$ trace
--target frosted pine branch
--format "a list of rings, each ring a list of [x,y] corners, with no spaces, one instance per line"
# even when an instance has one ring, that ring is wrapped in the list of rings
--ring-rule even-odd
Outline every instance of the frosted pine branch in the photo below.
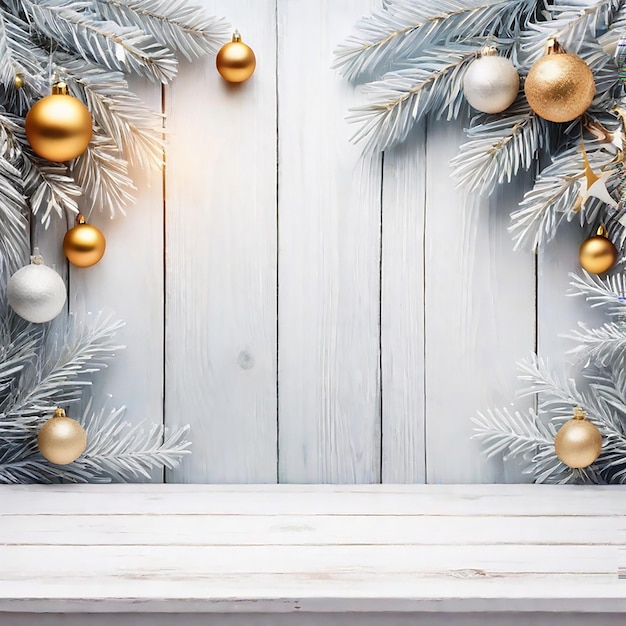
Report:
[[[583,176],[583,168],[581,146],[575,145],[553,158],[553,162],[539,174],[532,189],[526,193],[518,209],[511,214],[512,223],[509,229],[513,236],[516,249],[523,248],[535,249],[554,237],[560,223],[564,220],[586,219],[585,210],[576,203],[580,192],[580,181]],[[613,156],[600,148],[587,143],[586,147],[589,160],[595,171],[612,166],[614,162]]]
[[[490,195],[498,184],[509,182],[522,170],[528,170],[535,164],[539,151],[545,147],[548,130],[547,122],[532,112],[525,100],[520,100],[506,112],[497,116],[481,115],[474,118],[467,132],[469,141],[462,145],[458,154],[451,162],[454,172],[453,177],[470,191]]]
[[[608,30],[622,3],[622,0],[600,0],[595,2],[568,0],[564,2],[556,2],[552,4],[546,4],[544,11],[545,19],[532,22],[527,25],[527,29],[522,33],[520,45],[521,54],[525,64],[529,66],[545,54],[547,38],[555,38],[569,52],[578,54],[591,37],[596,39]]]
[[[611,322],[605,324],[598,328],[591,328],[579,322],[579,329],[570,332],[568,337],[578,344],[569,352],[578,358],[580,362],[588,366],[590,363],[594,362],[601,366],[606,366],[612,361],[623,362],[626,355],[626,331],[624,322],[620,323]]]
[[[606,306],[608,314],[614,316],[626,316],[626,275],[622,273],[615,274],[602,279],[599,275],[592,275],[581,269],[581,275],[570,273],[570,282],[571,288],[568,295],[573,296],[584,296],[591,307]]]
[[[74,60],[65,55],[58,55],[58,62],[64,69],[64,74],[70,87],[88,107],[97,126],[109,137],[113,140],[118,151],[124,155],[130,163],[142,169],[160,167],[163,161],[162,152],[164,145],[162,136],[163,132],[163,117],[149,108],[128,88],[128,84],[123,74],[103,69],[82,59]]]
[[[436,111],[438,117],[456,118],[464,102],[462,95],[462,83],[463,69],[468,62],[474,59],[478,47],[471,46],[456,50],[438,47],[427,53],[410,68],[385,75],[381,81],[371,82],[362,89],[371,102],[351,109],[350,122],[361,124],[361,128],[353,137],[354,141],[366,140],[365,150],[384,150],[404,140],[417,122],[430,111]]]
[[[0,404],[0,411],[4,417],[4,422],[24,420],[24,424],[30,428],[31,422],[30,418],[59,405],[67,405],[80,399],[80,388],[91,383],[85,376],[106,368],[106,363],[121,347],[113,341],[115,334],[122,324],[108,316],[98,315],[87,322],[72,321],[70,325],[56,333],[51,328],[51,333],[43,341],[36,360],[23,370],[14,388]]]
[[[21,159],[21,151],[14,137],[15,124],[6,116],[0,114],[0,227],[2,231],[0,238],[0,254],[4,261],[2,267],[8,274],[13,272],[26,263],[29,251],[27,214],[28,208],[24,194],[24,185],[19,167]]]
[[[25,155],[22,171],[24,176],[25,192],[29,199],[33,215],[40,215],[43,225],[48,228],[52,211],[61,218],[78,213],[77,199],[81,196],[81,190],[76,184],[73,178],[69,175],[67,166],[62,164],[53,164],[43,160],[31,153]]]
[[[37,28],[45,35],[68,51],[113,70],[134,72],[163,83],[169,82],[177,73],[177,60],[171,51],[157,42],[154,38],[139,28],[122,26],[112,21],[105,21],[89,10],[90,2],[63,0],[22,0],[24,6]]]
[[[0,7],[0,83],[6,86],[4,94],[4,108],[22,114],[26,113],[32,100],[43,95],[44,87],[41,76],[46,62],[46,55],[34,44],[28,35],[29,31],[28,24],[19,19]],[[24,78],[24,84],[22,89],[16,89],[14,85],[15,76],[19,74]]]
[[[544,424],[536,413],[531,408],[525,413],[505,409],[487,410],[472,419],[476,433],[475,437],[485,446],[485,452],[488,458],[503,454],[505,460],[517,457],[524,463],[524,473],[532,475],[537,483],[601,482],[593,468],[582,470],[573,470],[561,462],[554,453],[554,439],[556,431],[551,424]]]
[[[94,136],[86,151],[71,163],[71,173],[77,183],[88,197],[92,205],[101,211],[106,211],[113,218],[118,214],[124,215],[127,209],[135,200],[136,187],[129,175],[127,162],[121,157],[113,140],[105,135],[98,132]]]

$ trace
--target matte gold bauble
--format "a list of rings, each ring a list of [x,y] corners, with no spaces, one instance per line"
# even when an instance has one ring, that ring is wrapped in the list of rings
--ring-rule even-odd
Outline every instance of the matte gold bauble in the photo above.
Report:
[[[76,225],[66,232],[63,242],[63,250],[70,263],[78,267],[89,267],[98,263],[105,253],[106,245],[106,239],[100,230],[94,226],[87,224],[83,215],[79,214],[76,219]]]
[[[563,425],[557,433],[555,440],[555,451],[558,458],[571,468],[584,468],[592,464],[598,457],[602,448],[602,436],[595,425],[585,419],[584,412],[579,406],[574,409],[574,417]]]
[[[565,52],[556,41],[551,40],[548,47],[548,53],[533,65],[526,79],[525,86],[525,93],[529,104],[535,113],[547,120],[555,122],[565,122],[570,121],[582,115],[589,107],[595,95],[596,88],[593,74],[585,62],[577,55]]]
[[[618,256],[618,252],[615,246],[607,237],[607,231],[603,224],[598,229],[596,235],[584,241],[581,245],[579,255],[580,265],[587,271],[594,274],[600,274],[606,272],[616,263]]]
[[[233,83],[238,83],[243,82],[250,78],[255,71],[256,63],[256,59],[254,53],[250,47],[241,41],[241,35],[236,31],[233,36],[232,41],[224,45],[219,51],[216,58],[216,67],[221,76],[227,81]]]
[[[52,94],[43,98],[34,104],[26,116],[25,127],[27,137],[30,144],[36,154],[45,159],[55,162],[62,162],[71,160],[81,155],[86,149],[92,137],[92,119],[87,107],[79,100],[68,94],[67,86],[63,83],[57,83],[53,88]]]
[[[59,465],[66,465],[78,459],[85,450],[87,445],[87,434],[83,427],[75,420],[66,416],[64,409],[56,409],[52,418],[46,421],[39,433],[37,442],[40,451],[45,458],[52,463]]]

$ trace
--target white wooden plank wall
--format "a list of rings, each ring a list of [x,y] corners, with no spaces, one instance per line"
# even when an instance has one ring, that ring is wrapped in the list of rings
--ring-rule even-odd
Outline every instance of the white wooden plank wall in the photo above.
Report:
[[[251,81],[239,86],[225,85],[215,70],[213,57],[181,67],[180,76],[163,92],[168,134],[164,197],[162,176],[140,177],[140,199],[127,218],[110,222],[96,213],[91,220],[107,234],[108,254],[96,268],[70,271],[70,307],[80,315],[101,309],[113,311],[127,322],[119,341],[128,347],[97,380],[96,393],[113,395],[112,405],[127,405],[129,421],[164,421],[169,427],[191,424],[192,456],[166,479],[177,482],[489,482],[529,480],[500,460],[486,461],[471,436],[474,411],[513,402],[518,385],[514,362],[534,350],[538,334],[540,354],[562,360],[567,344],[556,337],[584,315],[584,302],[565,297],[569,272],[575,269],[580,230],[570,228],[544,253],[513,252],[508,217],[530,179],[524,175],[489,201],[471,202],[451,184],[447,162],[463,140],[462,125],[432,120],[416,129],[408,143],[381,156],[365,159],[349,139],[354,129],[344,120],[348,108],[363,97],[331,69],[333,48],[349,34],[355,21],[381,5],[378,0],[202,0],[208,11],[225,17],[257,53],[257,70]],[[63,265],[58,254],[59,233],[40,242],[50,261]],[[135,82],[142,96],[159,110],[162,90]]]
[[[209,13],[226,16],[255,51],[259,61],[253,80],[238,86],[226,85],[216,72],[214,58],[207,58],[193,66],[186,66],[166,94],[168,127],[171,134],[167,156],[166,239],[166,424],[174,426],[192,424],[194,454],[181,468],[172,473],[171,480],[219,482],[276,482],[276,473],[276,129],[276,8],[274,0],[204,1]]]

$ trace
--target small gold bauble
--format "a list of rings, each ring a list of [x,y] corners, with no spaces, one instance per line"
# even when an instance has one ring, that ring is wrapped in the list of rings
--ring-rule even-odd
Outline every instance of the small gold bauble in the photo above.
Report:
[[[558,458],[571,468],[583,468],[592,464],[598,457],[602,448],[602,436],[595,425],[585,419],[584,412],[579,406],[574,409],[574,417],[563,425],[557,433],[555,440],[555,451]]]
[[[19,73],[15,75],[14,80],[14,85],[16,89],[20,89],[24,86],[25,82],[23,76]]]
[[[216,58],[216,67],[221,76],[228,82],[237,83],[243,82],[250,78],[255,71],[256,63],[256,59],[254,53],[250,47],[241,41],[241,35],[236,31],[233,36],[232,41],[224,45],[219,51]]]
[[[27,114],[25,124],[26,135],[31,146],[36,154],[45,159],[55,162],[62,162],[71,160],[81,155],[86,149],[92,137],[92,119],[87,107],[79,100],[68,94],[67,87],[64,83],[57,83],[53,88],[53,93],[36,102]]]
[[[64,409],[56,409],[52,418],[46,421],[39,432],[37,443],[40,451],[45,458],[52,463],[60,465],[66,465],[78,459],[85,450],[87,445],[87,434],[83,427],[75,420],[66,416]]]
[[[105,253],[106,245],[106,239],[100,230],[94,226],[86,223],[83,215],[79,214],[76,219],[76,225],[66,232],[63,242],[63,250],[70,263],[78,267],[89,267],[98,263]]]
[[[525,81],[525,93],[529,104],[535,113],[547,120],[555,122],[565,122],[570,121],[582,115],[590,106],[596,91],[593,74],[587,64],[577,55],[564,52],[556,41],[551,40],[548,49],[548,54],[537,61],[532,67]]]
[[[587,271],[594,274],[600,274],[606,272],[616,263],[618,256],[618,252],[615,246],[607,237],[607,230],[602,224],[598,229],[596,235],[584,241],[581,245],[579,255],[579,260],[582,267]]]

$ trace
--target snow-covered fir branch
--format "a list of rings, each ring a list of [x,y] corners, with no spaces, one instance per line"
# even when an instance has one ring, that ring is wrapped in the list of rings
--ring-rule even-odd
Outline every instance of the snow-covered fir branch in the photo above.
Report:
[[[186,439],[187,427],[171,431],[157,424],[142,424],[134,426],[124,421],[125,408],[109,410],[103,408],[94,412],[89,403],[80,421],[87,433],[88,447],[84,454],[71,465],[55,465],[48,462],[39,454],[35,442],[31,441],[16,455],[0,447],[0,483],[48,483],[61,481],[75,483],[104,483],[113,481],[146,480],[150,478],[150,471],[162,467],[173,469],[178,465],[184,456],[190,453],[190,442]]]

